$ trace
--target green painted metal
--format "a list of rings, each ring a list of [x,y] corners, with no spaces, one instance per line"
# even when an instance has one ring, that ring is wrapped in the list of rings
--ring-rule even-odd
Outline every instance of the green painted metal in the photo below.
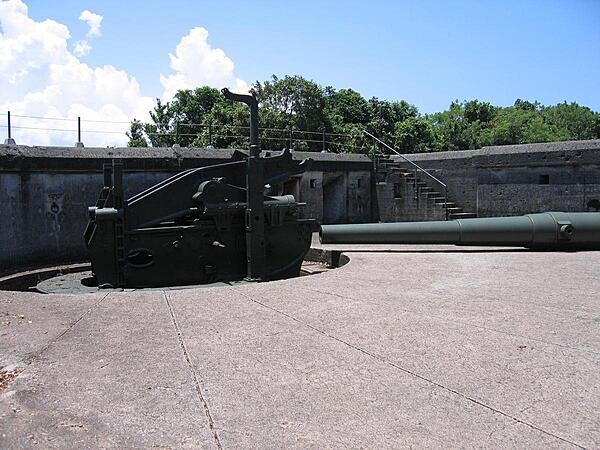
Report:
[[[89,208],[89,221],[84,236],[91,260],[94,277],[101,288],[135,288],[173,286],[240,280],[264,281],[297,276],[317,225],[314,219],[299,219],[299,210],[305,204],[297,202],[292,195],[276,196],[265,195],[265,185],[275,185],[307,170],[312,160],[295,161],[288,149],[275,156],[261,157],[258,145],[258,104],[254,96],[233,94],[224,89],[223,94],[229,99],[247,103],[251,110],[251,142],[249,153],[235,152],[229,162],[183,171],[127,199],[123,198],[123,165],[119,160],[104,166],[104,186],[95,205]]]
[[[542,250],[567,250],[600,249],[600,213],[584,212],[579,213],[547,212],[513,217],[474,218],[445,221],[328,225],[322,225],[320,229],[320,241],[325,244],[445,244],[481,246],[523,247]]]
[[[266,278],[266,267],[264,209],[264,162],[260,155],[260,151],[258,143],[259,120],[258,113],[258,102],[255,95],[247,95],[235,94],[224,88],[221,92],[227,99],[244,103],[250,107],[250,141],[249,154],[246,165],[246,212],[245,219],[246,241],[247,271],[246,279],[259,281]]]

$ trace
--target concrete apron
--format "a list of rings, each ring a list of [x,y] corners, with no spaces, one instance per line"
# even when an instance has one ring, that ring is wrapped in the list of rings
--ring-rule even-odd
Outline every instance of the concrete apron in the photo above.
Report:
[[[594,448],[600,446],[600,313],[598,268],[600,252],[554,253],[447,247],[384,246],[354,247],[347,266],[317,275],[276,282],[229,287],[147,292],[98,293],[73,296],[0,291],[0,366],[15,376],[0,394],[0,447],[172,447],[210,448],[473,447]]]

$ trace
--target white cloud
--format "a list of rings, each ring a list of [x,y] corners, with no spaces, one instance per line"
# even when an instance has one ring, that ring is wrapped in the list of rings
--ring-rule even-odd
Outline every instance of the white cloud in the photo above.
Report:
[[[103,16],[93,13],[88,10],[85,10],[80,14],[79,19],[87,23],[90,28],[86,34],[86,40],[78,40],[73,47],[73,53],[79,57],[87,56],[90,52],[92,48],[89,42],[92,38],[99,37],[101,33],[100,29]]]
[[[10,110],[13,117],[12,135],[18,144],[31,145],[65,145],[72,146],[77,139],[76,122],[78,116],[82,117],[82,140],[88,146],[126,145],[127,139],[124,133],[129,128],[128,123],[134,118],[149,121],[148,111],[154,107],[153,98],[141,96],[140,87],[135,78],[112,66],[92,67],[79,60],[78,56],[89,53],[90,47],[86,41],[77,42],[72,54],[68,49],[68,42],[71,37],[67,27],[53,20],[35,21],[28,16],[28,9],[22,0],[0,1],[0,85],[9,85],[9,89],[0,89],[0,114]],[[102,17],[85,11],[80,17],[90,25],[88,36],[99,36]],[[30,116],[46,118],[42,119],[18,116]],[[99,121],[112,121],[118,123],[108,123]]]
[[[79,57],[85,56],[89,54],[91,50],[91,46],[89,45],[88,41],[82,40],[80,40],[75,43],[75,45],[73,49],[74,54]]]
[[[0,114],[12,111],[12,136],[20,145],[58,145],[73,146],[77,138],[77,116],[82,119],[82,139],[86,146],[124,146],[127,142],[126,131],[134,118],[150,122],[149,112],[154,106],[154,97],[142,96],[138,81],[129,74],[110,65],[93,67],[78,59],[91,51],[89,39],[100,35],[102,16],[86,11],[79,17],[91,27],[85,39],[70,43],[71,35],[67,26],[52,20],[35,21],[28,16],[28,9],[23,0],[1,0],[0,5],[0,86],[8,87],[0,90]],[[211,47],[207,42],[208,32],[203,28],[194,28],[180,41],[170,59],[170,65],[174,72],[167,76],[159,76],[164,88],[163,99],[170,100],[178,89],[190,89],[205,85],[217,88],[227,87],[236,92],[248,92],[248,84],[234,75],[234,62],[220,49]],[[0,126],[5,120],[0,115]],[[0,135],[1,143],[6,135]],[[0,127],[0,134],[6,129]]]
[[[88,10],[85,10],[80,14],[79,19],[87,23],[90,28],[86,36],[89,37],[97,37],[101,35],[100,29],[102,20],[103,20],[103,16],[93,13]]]
[[[175,55],[170,54],[170,67],[176,72],[167,76],[161,75],[160,80],[165,90],[162,96],[164,100],[170,100],[179,89],[193,89],[197,87],[206,85],[217,88],[229,87],[233,91],[242,93],[249,91],[249,85],[243,80],[236,77],[234,73],[234,63],[221,48],[212,48],[208,42],[208,31],[200,26],[191,30],[188,35],[184,36],[176,48]]]

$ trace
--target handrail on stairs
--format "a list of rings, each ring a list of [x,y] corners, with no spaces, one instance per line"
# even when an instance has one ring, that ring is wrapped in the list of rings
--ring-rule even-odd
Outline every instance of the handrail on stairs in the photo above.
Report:
[[[423,173],[428,177],[433,180],[437,183],[443,188],[444,196],[444,201],[445,219],[448,220],[449,216],[448,212],[447,199],[448,199],[447,192],[447,185],[425,169],[420,166],[407,158],[395,149],[390,146],[366,130],[362,130],[364,134],[370,137],[385,147],[393,152],[414,167],[415,175],[415,189],[416,187],[417,179],[417,175],[419,171]]]

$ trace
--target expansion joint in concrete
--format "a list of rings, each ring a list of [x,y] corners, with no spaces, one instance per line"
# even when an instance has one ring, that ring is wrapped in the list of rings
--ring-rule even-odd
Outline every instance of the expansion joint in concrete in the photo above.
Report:
[[[515,422],[529,427],[532,429],[563,442],[582,449],[587,448],[581,445],[543,429],[535,425],[473,398],[466,394],[458,391],[401,366],[396,363],[333,335],[329,333],[276,308],[255,299],[241,291],[238,292],[249,300],[261,306],[287,318],[324,336],[363,354],[370,358],[374,359],[381,363],[385,364],[427,383],[451,393],[488,410],[501,415]]]
[[[451,320],[446,317],[439,316],[431,314],[427,314],[426,317],[437,321],[459,325],[462,327],[470,327],[518,338],[541,343],[547,345],[584,353],[590,353],[594,355],[600,355],[599,352],[583,348],[575,347],[552,341],[541,339],[526,335],[514,333],[499,329],[475,324],[458,320]],[[316,293],[323,294],[345,299],[362,300],[347,295],[343,296],[330,292],[328,292],[312,288],[305,288]],[[406,313],[409,313],[424,316],[420,311],[404,308],[400,310]],[[516,302],[511,302],[503,298],[502,301],[508,303],[521,304]],[[553,309],[560,310],[559,308],[547,307]],[[569,310],[573,312],[579,312],[574,310]],[[371,284],[375,286],[372,282]]]
[[[79,317],[73,322],[57,336],[40,349],[30,353],[22,360],[28,365],[38,358],[46,351],[55,344],[74,328],[78,324],[88,315],[102,302],[111,294],[107,293],[89,308]]]
[[[222,446],[219,438],[209,406],[202,392],[202,389],[198,375],[193,365],[184,341],[183,337],[174,309],[167,291],[163,291],[163,295],[171,317],[172,322],[176,332],[179,345],[181,348],[185,359],[193,379],[195,389],[197,393],[199,401],[202,406],[216,445],[217,449],[221,450]]]

